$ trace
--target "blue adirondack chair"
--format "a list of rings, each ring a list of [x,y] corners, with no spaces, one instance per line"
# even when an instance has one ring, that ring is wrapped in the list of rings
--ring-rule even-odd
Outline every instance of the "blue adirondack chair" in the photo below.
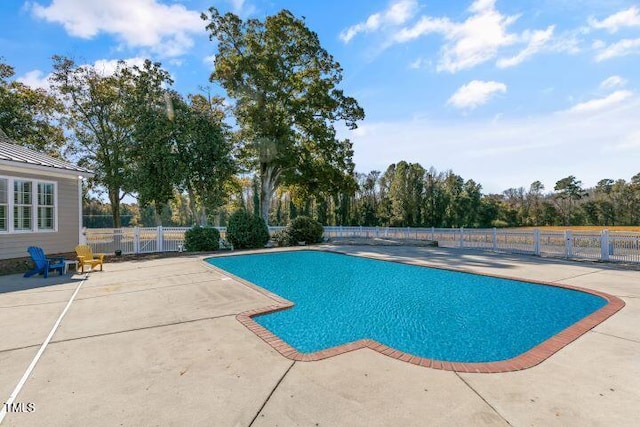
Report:
[[[39,247],[32,246],[27,249],[35,264],[35,268],[25,273],[23,277],[29,277],[38,274],[43,274],[46,279],[50,270],[58,270],[61,276],[63,273],[65,264],[64,263],[64,258],[46,258],[43,250]]]

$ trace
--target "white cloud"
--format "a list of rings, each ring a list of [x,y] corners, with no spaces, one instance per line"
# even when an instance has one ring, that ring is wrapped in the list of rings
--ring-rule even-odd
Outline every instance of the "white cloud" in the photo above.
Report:
[[[408,42],[418,38],[423,35],[431,33],[453,34],[456,28],[456,24],[452,22],[447,18],[435,18],[427,16],[423,16],[417,23],[410,27],[403,28],[396,32],[393,37],[393,42],[400,43]]]
[[[99,59],[94,62],[91,66],[100,74],[104,76],[109,76],[115,73],[118,67],[119,59]],[[122,60],[128,66],[135,66],[142,67],[144,64],[145,58],[139,57],[133,57]]]
[[[515,44],[518,40],[518,35],[508,32],[508,27],[518,19],[518,15],[510,16],[503,15],[495,9],[495,0],[475,0],[467,10],[473,14],[461,23],[453,22],[447,18],[436,18],[425,16],[414,27],[402,29],[393,39],[397,42],[405,42],[430,33],[440,33],[446,39],[441,51],[441,57],[437,67],[437,71],[448,71],[452,73],[473,67],[494,58],[500,48]]]
[[[31,10],[34,16],[47,21],[62,24],[69,35],[82,38],[90,39],[102,33],[113,35],[122,43],[129,47],[148,47],[158,54],[168,57],[181,55],[193,45],[191,35],[204,32],[204,27],[198,12],[186,9],[184,5],[176,4],[166,5],[154,0],[105,0],[99,1],[53,0],[49,6],[44,6],[38,3],[31,4]]]
[[[519,19],[520,15],[505,15],[496,9],[495,0],[474,0],[467,9],[468,17],[462,21],[455,21],[448,17],[421,16],[417,21],[411,21],[418,8],[412,3],[409,13],[398,14],[399,18],[395,20],[393,26],[386,25],[389,21],[387,12],[380,12],[369,16],[367,20],[346,29],[339,35],[346,43],[359,33],[379,31],[386,33],[388,41],[381,45],[382,50],[396,44],[408,43],[430,34],[440,34],[445,41],[440,50],[436,70],[454,73],[462,70],[469,69],[497,57],[502,49],[512,46],[522,47],[520,52],[511,57],[501,58],[498,62],[499,67],[504,68],[517,65],[540,51],[577,53],[580,49],[578,34],[574,32],[565,32],[558,37],[554,37],[555,26],[552,25],[543,30],[525,30],[521,32],[512,32],[508,29]],[[399,26],[406,21],[407,25]]]
[[[602,43],[594,44],[595,48],[599,51],[595,58],[597,62],[599,62],[616,57],[626,56],[628,55],[640,53],[640,37],[635,39],[624,39],[606,46],[606,45]]]
[[[474,80],[460,87],[449,99],[447,103],[461,109],[473,109],[488,102],[493,96],[499,93],[506,93],[508,87],[503,83],[492,81],[484,81]]]
[[[203,59],[203,63],[209,67],[211,69],[213,69],[215,64],[216,55],[214,54],[210,54],[212,55],[206,56]]]
[[[33,88],[38,88],[49,89],[51,86],[49,79],[52,74],[50,73],[45,75],[43,71],[35,69],[28,72],[24,75],[15,79],[18,81]],[[110,76],[116,71],[119,59],[100,59],[91,64],[84,64],[80,66],[84,67],[88,66],[94,68],[97,72],[103,76]],[[142,67],[144,63],[145,59],[141,57],[133,57],[122,60],[126,65]]]
[[[428,66],[432,63],[428,60],[423,58],[417,58],[417,59],[413,61],[409,64],[409,68],[414,69],[420,69]]]
[[[582,45],[583,41],[581,37],[584,33],[579,29],[565,32],[554,37],[545,47],[545,51],[560,53],[564,53],[575,54],[580,53],[583,49]]]
[[[555,26],[551,25],[545,30],[540,30],[531,32],[527,31],[524,34],[524,38],[528,40],[528,46],[515,55],[509,58],[502,58],[497,61],[496,65],[500,68],[506,68],[516,66],[540,51],[552,38]]]
[[[618,87],[622,87],[626,85],[627,81],[627,80],[617,75],[613,75],[601,82],[600,87],[600,88],[605,89],[612,89]]]
[[[45,75],[41,70],[33,70],[28,72],[23,76],[16,79],[17,81],[22,83],[35,89],[35,88],[48,89],[50,86],[49,80],[50,74]]]
[[[640,27],[640,8],[633,6],[628,9],[619,12],[599,21],[593,18],[588,19],[590,26],[596,29],[604,29],[611,33],[615,33],[622,28],[627,27]]]
[[[624,90],[618,90],[605,97],[591,100],[577,104],[568,110],[571,113],[591,113],[606,110],[619,104],[633,95],[632,91]]]
[[[622,139],[619,143],[611,144],[606,147],[607,151],[622,152],[629,152],[638,153],[640,149],[640,131],[638,131],[628,135],[627,137]]]
[[[390,4],[388,8],[383,11],[372,14],[364,21],[354,25],[344,30],[340,34],[340,38],[344,43],[348,43],[355,36],[360,33],[372,32],[386,26],[402,25],[414,16],[417,10],[417,0],[399,0]]]
[[[495,8],[495,0],[475,0],[468,9],[471,14],[467,19],[461,22],[455,22],[447,17],[438,18],[430,16],[423,16],[413,25],[398,30],[392,37],[392,43],[405,43],[416,39],[424,35],[436,33],[442,35],[445,41],[440,52],[440,59],[436,68],[440,71],[447,71],[453,73],[470,68],[495,58],[501,49],[510,46],[522,44],[528,44],[521,52],[510,58],[503,58],[498,61],[498,65],[502,68],[515,66],[543,49],[575,53],[577,50],[575,37],[564,38],[555,43],[551,43],[555,26],[551,26],[544,30],[525,30],[521,34],[509,32],[509,27],[518,20],[519,15],[504,15]]]
[[[421,163],[425,167],[433,166],[439,170],[451,169],[466,179],[472,178],[483,185],[484,192],[500,192],[510,187],[527,186],[533,181],[540,180],[548,188],[553,188],[556,181],[571,174],[583,181],[585,187],[594,185],[604,176],[627,179],[638,172],[640,123],[637,119],[637,112],[640,108],[640,97],[636,96],[612,108],[592,115],[586,121],[583,115],[564,112],[515,118],[506,114],[498,120],[469,118],[463,121],[431,120],[425,117],[389,122],[364,122],[359,128],[360,134],[345,131],[344,137],[350,138],[354,144],[356,169],[360,171],[383,170],[392,162],[404,160]],[[620,150],[627,150],[628,155],[620,156]]]
[[[249,15],[255,11],[255,6],[249,4],[244,0],[228,0],[232,7],[234,13],[239,14],[237,15],[245,16]]]

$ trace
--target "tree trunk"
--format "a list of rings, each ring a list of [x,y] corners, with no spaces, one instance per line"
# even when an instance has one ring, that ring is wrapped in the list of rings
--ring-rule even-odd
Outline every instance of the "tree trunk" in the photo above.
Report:
[[[265,164],[263,163],[260,168],[261,173],[260,174],[261,185],[260,192],[260,215],[268,226],[269,224],[269,209],[271,204],[271,200],[276,187],[280,172],[274,165]]]
[[[119,190],[110,188],[108,191],[109,198],[110,200],[112,217],[113,221],[113,228],[121,228],[120,207],[120,199]]]
[[[208,224],[206,208],[203,206],[199,206],[196,200],[196,196],[193,188],[191,185],[187,185],[187,191],[189,199],[189,207],[192,213],[193,219],[196,225],[201,226],[205,226]]]
[[[162,223],[162,215],[161,217],[163,207],[162,205],[158,203],[154,203],[154,220],[156,227],[164,225]]]
[[[108,189],[108,193],[111,205],[111,212],[112,214],[114,231],[113,232],[114,250],[121,250],[122,235],[120,230],[121,226],[120,209],[120,199],[119,190]]]

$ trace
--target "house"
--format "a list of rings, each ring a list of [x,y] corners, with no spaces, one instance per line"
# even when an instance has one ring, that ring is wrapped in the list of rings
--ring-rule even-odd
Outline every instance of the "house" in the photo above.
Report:
[[[82,180],[93,176],[92,172],[62,160],[51,157],[16,144],[0,132],[0,259],[18,258],[28,256],[27,251],[28,246],[40,246],[47,253],[57,253],[72,252],[81,240],[82,220]]]

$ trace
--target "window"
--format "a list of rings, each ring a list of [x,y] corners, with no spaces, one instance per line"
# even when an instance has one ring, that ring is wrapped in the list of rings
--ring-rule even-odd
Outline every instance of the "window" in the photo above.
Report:
[[[54,197],[54,183],[48,183],[38,182],[38,230],[54,230],[54,208],[55,204]]]
[[[10,233],[39,232],[48,232],[57,231],[57,208],[57,193],[58,187],[56,182],[42,181],[22,177],[0,176],[0,234]]]
[[[8,180],[4,178],[0,178],[0,231],[8,231]]]
[[[32,230],[32,208],[33,210],[32,202],[32,182],[30,181],[14,180],[14,230],[18,231],[21,230]]]

